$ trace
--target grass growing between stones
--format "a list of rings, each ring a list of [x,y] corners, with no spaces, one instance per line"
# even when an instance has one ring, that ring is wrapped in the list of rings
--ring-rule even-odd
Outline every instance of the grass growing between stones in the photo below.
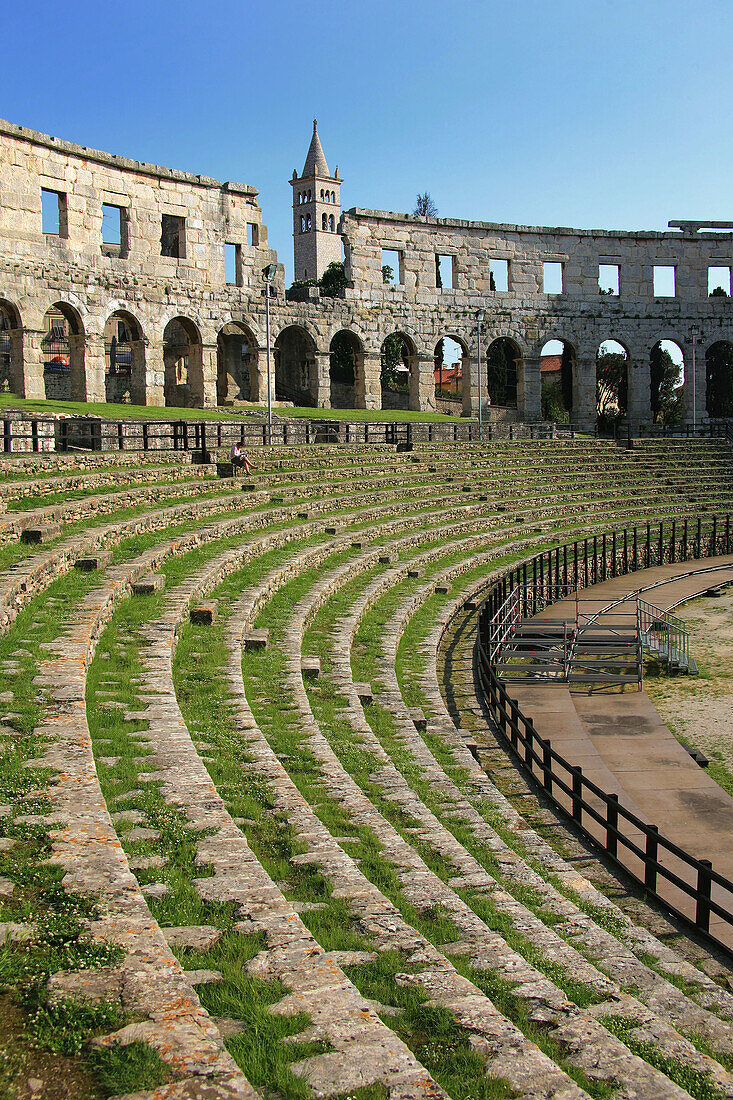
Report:
[[[62,885],[63,869],[49,862],[53,846],[41,816],[51,806],[44,797],[45,786],[52,778],[52,771],[31,763],[43,751],[44,739],[33,730],[40,719],[43,700],[33,684],[39,660],[46,656],[43,646],[57,639],[84,597],[96,583],[93,576],[73,574],[55,582],[20,613],[9,633],[0,639],[0,685],[10,693],[0,765],[0,801],[8,806],[2,829],[9,842],[0,858],[0,872],[5,883],[0,919],[18,924],[20,939],[7,938],[0,948],[0,988],[11,1006],[22,1007],[30,1040],[19,1057],[15,1082],[8,1080],[8,1095],[19,1086],[18,1076],[33,1076],[33,1065],[42,1075],[60,1073],[72,1096],[107,1096],[118,1090],[108,1082],[104,1069],[108,1053],[87,1054],[87,1042],[94,1035],[119,1028],[130,1018],[111,1001],[92,1004],[70,997],[51,1001],[47,989],[48,978],[60,971],[75,971],[113,965],[121,956],[117,949],[91,941],[86,928],[97,912],[95,899],[67,892]],[[135,1051],[126,1050],[118,1060],[134,1069],[134,1079],[152,1087],[169,1078],[142,1066]],[[90,1079],[79,1073],[79,1056],[83,1054],[92,1074]],[[16,675],[10,675],[6,663],[18,657]],[[56,1081],[48,1083],[49,1095],[56,1087]]]
[[[144,817],[145,826],[158,834],[135,840],[137,822],[118,824],[120,836],[143,886],[162,883],[167,891],[162,897],[149,896],[150,909],[160,925],[208,924],[224,930],[224,937],[208,953],[177,949],[185,970],[209,965],[221,973],[222,981],[200,988],[200,999],[211,1011],[245,1023],[245,1032],[226,1041],[228,1047],[250,1081],[274,1087],[279,1095],[295,1100],[309,1095],[307,1088],[288,1068],[291,1062],[316,1052],[315,1047],[283,1042],[309,1024],[306,1014],[282,1019],[267,1011],[286,991],[280,984],[251,978],[244,969],[247,961],[263,947],[261,939],[233,932],[234,906],[203,901],[190,880],[198,841],[207,834],[189,827],[184,809],[164,802],[158,782],[146,780],[145,722],[125,720],[124,712],[97,699],[101,685],[126,707],[135,710],[139,704],[142,641],[141,629],[162,611],[164,596],[130,598],[116,611],[100,639],[98,655],[90,670],[88,704],[96,751],[115,764],[100,763],[101,787],[114,812],[130,810]],[[233,770],[241,781],[241,746],[227,739],[226,718],[229,709],[216,660],[226,656],[224,648],[213,646],[210,633],[205,630],[206,652],[191,660],[192,683],[210,689],[204,722],[211,747],[216,742],[218,765],[224,790]],[[174,583],[193,571],[222,546],[208,547],[167,563],[168,581]],[[264,821],[264,846],[275,852],[284,846],[273,819]],[[253,573],[294,552],[290,547],[263,556],[250,567]],[[247,810],[262,804],[263,791],[255,776],[254,790],[247,799],[245,782],[240,802],[247,800]],[[207,867],[197,867],[197,877],[205,878]],[[194,627],[189,633],[195,641],[199,636]]]
[[[684,1064],[681,1060],[663,1054],[653,1043],[636,1038],[635,1034],[640,1024],[634,1019],[617,1016],[601,1017],[602,1024],[612,1033],[622,1040],[631,1051],[662,1072],[697,1100],[722,1100],[728,1093],[719,1087],[711,1076]]]
[[[316,574],[312,576],[305,572],[281,588],[258,618],[270,628],[270,646],[265,657],[243,654],[243,668],[250,704],[261,728],[280,758],[286,761],[289,774],[321,820],[334,835],[343,835],[344,809],[318,778],[320,767],[304,747],[293,714],[293,703],[282,690],[284,661],[278,650],[283,640],[292,608],[311,586]],[[405,898],[397,874],[381,853],[381,846],[373,832],[369,839],[369,830],[361,826],[358,839],[348,853],[359,862],[362,873],[395,904],[405,921],[436,945],[451,943],[459,937],[459,931],[452,921],[431,911],[418,909]],[[594,1097],[603,1098],[610,1095],[608,1086],[590,1081],[566,1059],[559,1044],[523,1017],[519,998],[513,998],[514,1018],[519,1027],[539,1043],[549,1056]],[[478,971],[459,963],[462,972],[482,988],[487,984],[487,971]],[[362,750],[352,750],[361,768],[377,762]],[[322,566],[338,565],[339,554]],[[404,814],[407,824],[415,820]]]

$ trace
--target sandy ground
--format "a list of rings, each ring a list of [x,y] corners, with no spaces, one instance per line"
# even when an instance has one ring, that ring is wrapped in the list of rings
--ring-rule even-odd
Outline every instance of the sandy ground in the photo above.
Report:
[[[690,633],[690,653],[697,661],[700,672],[698,677],[677,676],[671,677],[656,673],[653,665],[646,666],[644,687],[664,721],[673,732],[695,747],[701,749],[710,759],[723,765],[733,781],[733,590],[729,590],[719,598],[702,597],[681,606],[675,613],[684,620]],[[724,781],[724,777],[716,774],[715,778]]]

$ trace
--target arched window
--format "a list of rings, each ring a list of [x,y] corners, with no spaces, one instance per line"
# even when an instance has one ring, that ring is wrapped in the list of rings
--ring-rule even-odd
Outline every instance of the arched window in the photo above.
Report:
[[[309,214],[306,218],[306,231],[311,230],[312,226],[312,224],[311,215]]]
[[[301,215],[300,220],[300,229],[301,233],[305,232],[305,217]]]
[[[333,215],[330,215],[329,220],[329,228],[331,232],[335,231],[335,220]]]
[[[310,202],[312,198],[312,193],[310,189],[308,189],[307,196],[307,201]]]
[[[322,230],[325,231],[328,229],[328,217],[326,213],[322,213]]]
[[[336,202],[336,198],[335,191],[334,191],[331,193],[332,197],[331,201],[334,203]]]
[[[324,201],[324,191],[322,188],[320,191],[320,197],[321,201]]]

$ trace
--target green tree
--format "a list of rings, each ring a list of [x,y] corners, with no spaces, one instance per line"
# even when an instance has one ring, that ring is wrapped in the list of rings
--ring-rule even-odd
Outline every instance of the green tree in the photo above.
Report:
[[[386,264],[382,266],[382,276],[384,284],[392,284],[394,280],[394,274],[393,269],[390,265]]]
[[[415,216],[438,217],[438,208],[429,192],[427,192],[417,194],[415,207],[413,213]]]
[[[517,403],[517,380],[516,351],[511,341],[505,338],[498,338],[489,346],[486,363],[487,391],[493,405],[514,407]]]
[[[398,333],[391,333],[383,342],[381,354],[381,386],[385,389],[396,390],[405,387],[401,379],[401,375],[407,379],[410,375],[405,375],[403,371],[398,372],[397,367],[403,365],[409,368],[408,349],[402,336]]]
[[[564,403],[561,382],[555,381],[549,381],[544,379],[541,385],[541,399],[542,419],[562,424],[569,423],[569,413]]]
[[[668,425],[675,423],[681,412],[680,367],[674,361],[668,351],[658,344],[650,352],[650,389],[652,420]]]
[[[706,408],[709,416],[714,418],[733,417],[733,344],[727,341],[718,341],[711,346],[706,353]]]
[[[355,381],[355,361],[353,344],[347,333],[341,332],[336,334],[331,344],[330,359],[330,379],[335,382],[353,386]]]
[[[612,352],[598,352],[596,364],[596,410],[599,423],[611,423],[626,412],[628,391],[627,368],[627,359],[624,354]]]
[[[343,261],[332,261],[325,270],[319,282],[319,286],[321,295],[327,297],[341,297],[346,284],[345,266]]]

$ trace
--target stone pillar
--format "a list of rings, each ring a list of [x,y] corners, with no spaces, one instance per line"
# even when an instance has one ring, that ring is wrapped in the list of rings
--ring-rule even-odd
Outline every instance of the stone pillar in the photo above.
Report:
[[[10,333],[10,364],[9,381],[10,391],[17,396],[24,396],[24,334],[22,329],[13,329]]]
[[[192,400],[194,396],[194,381],[198,375],[201,379],[201,392],[196,394],[195,407],[212,408],[217,407],[217,344],[195,344],[190,347],[191,365],[195,365],[195,355],[201,355],[201,372],[189,369],[189,377],[191,381],[191,388]]]
[[[379,352],[365,352],[356,358],[358,369],[356,375],[356,408],[380,410],[382,406],[381,391],[381,371],[382,367],[381,356]]]
[[[434,357],[421,357],[416,355],[409,357],[410,376],[409,381],[409,406],[412,411],[435,411]]]
[[[519,421],[528,422],[536,422],[541,420],[541,389],[540,358],[525,357],[523,361],[517,360],[517,413]]]
[[[22,362],[23,374],[20,395],[26,398],[45,399],[44,361],[41,343],[45,332],[24,329],[22,333]]]
[[[130,341],[131,360],[130,400],[133,405],[146,405],[146,369],[145,344],[143,340]]]
[[[651,424],[651,390],[650,363],[648,355],[640,359],[627,359],[628,396],[627,401],[627,419],[632,433],[642,424]]]
[[[70,369],[70,400],[81,402],[106,402],[105,383],[105,370],[104,341],[102,336],[95,334],[75,334],[69,333],[68,338]]]
[[[693,358],[692,341],[684,349],[684,373],[683,394],[685,423],[693,425],[693,379],[695,396],[695,421],[698,427],[709,420],[707,409],[707,386],[706,373],[707,369],[705,353],[703,345],[698,341],[695,346],[694,365]]]
[[[573,405],[571,423],[574,430],[594,432],[596,423],[596,357],[594,352],[584,354],[579,351],[577,357],[577,362],[573,377]]]
[[[315,362],[315,392],[313,395],[315,399],[315,405],[319,408],[331,408],[330,393],[330,351],[325,352],[315,352],[314,356]]]
[[[463,416],[472,417],[478,417],[479,413],[479,365],[476,355],[463,355],[461,370],[463,377]],[[483,377],[484,389],[486,379]]]
[[[245,399],[255,402],[266,403],[267,395],[266,348],[259,348],[255,346],[248,346],[249,393]],[[272,392],[274,398],[274,373],[272,383]]]
[[[145,405],[161,407],[165,405],[165,392],[164,385],[165,375],[164,350],[162,342],[150,342],[145,349],[144,364],[145,373],[144,390],[144,401]]]

